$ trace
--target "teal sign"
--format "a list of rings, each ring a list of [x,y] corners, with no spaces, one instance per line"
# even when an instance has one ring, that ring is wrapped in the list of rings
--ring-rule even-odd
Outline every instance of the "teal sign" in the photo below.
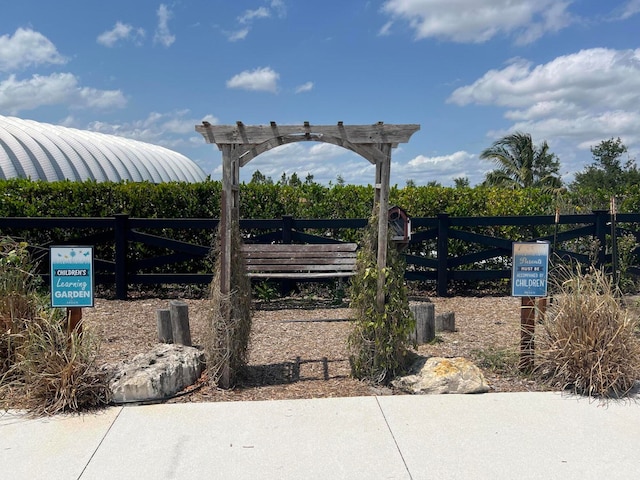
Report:
[[[512,296],[519,297],[543,297],[547,295],[548,272],[549,242],[513,242],[513,249],[512,278]]]
[[[94,307],[94,281],[93,258],[93,247],[87,246],[66,246],[62,247],[50,247],[51,301],[52,307]]]

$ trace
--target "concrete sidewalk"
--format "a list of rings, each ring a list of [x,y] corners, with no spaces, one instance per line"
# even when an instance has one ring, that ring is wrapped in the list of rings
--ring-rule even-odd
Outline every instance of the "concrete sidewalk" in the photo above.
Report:
[[[601,403],[558,393],[498,393],[481,395],[393,396],[252,402],[201,403],[114,407],[96,414],[30,419],[16,412],[0,413],[0,479],[57,479],[274,479],[561,479],[634,478],[640,470],[640,405],[634,401]]]

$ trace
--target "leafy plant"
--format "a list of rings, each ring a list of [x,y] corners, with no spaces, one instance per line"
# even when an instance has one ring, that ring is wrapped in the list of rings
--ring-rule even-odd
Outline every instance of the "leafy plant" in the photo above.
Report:
[[[633,265],[633,262],[636,257],[635,251],[639,245],[636,238],[632,233],[620,236],[617,240],[619,286],[621,291],[625,293],[631,293],[636,291],[636,282],[633,276],[628,273],[629,268]]]
[[[278,291],[273,285],[266,281],[263,281],[254,286],[257,298],[263,301],[270,302],[275,299],[278,295]]]
[[[404,279],[404,261],[392,242],[388,240],[387,265],[383,270],[384,280],[383,292],[384,296],[384,308],[379,312],[377,305],[378,280],[377,251],[378,240],[377,235],[377,216],[373,216],[366,230],[361,248],[358,254],[356,275],[353,277],[350,291],[351,307],[354,311],[355,321],[354,327],[349,336],[350,360],[353,377],[364,379],[377,383],[384,383],[390,380],[404,369],[408,350],[410,333],[415,330],[415,320],[410,310]]]

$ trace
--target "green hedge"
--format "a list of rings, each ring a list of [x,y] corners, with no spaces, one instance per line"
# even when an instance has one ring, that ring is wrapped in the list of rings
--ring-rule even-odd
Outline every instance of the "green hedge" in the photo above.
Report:
[[[209,180],[195,184],[175,182],[158,184],[125,182],[121,183],[75,182],[49,182],[15,179],[0,181],[0,217],[108,217],[121,213],[140,218],[220,218],[221,182]],[[240,218],[269,219],[290,215],[296,218],[369,218],[373,208],[374,190],[372,186],[338,185],[328,186],[307,182],[296,186],[277,184],[250,183],[240,185]],[[404,188],[392,187],[390,193],[390,204],[399,206],[406,210],[410,217],[434,217],[441,213],[457,216],[512,216],[553,214],[561,201],[536,189],[510,190],[483,187],[465,188],[453,188],[434,186],[408,186]],[[549,227],[509,227],[487,226],[470,229],[475,232],[490,236],[516,239],[528,239],[538,235],[549,234]],[[44,245],[69,239],[70,232],[57,230],[48,232],[18,232],[32,244]],[[173,230],[158,233],[175,239],[202,244],[210,244],[212,232],[194,232]],[[640,186],[629,192],[618,204],[619,213],[640,211]],[[449,246],[451,255],[460,255],[472,252],[481,247],[452,241]],[[589,213],[571,202],[576,200],[566,195],[562,200],[562,213]],[[427,244],[411,247],[411,253],[426,256],[432,255],[435,248],[434,241]],[[133,249],[135,258],[161,254],[158,250],[135,245]],[[341,232],[344,240],[357,241],[360,231]],[[188,266],[188,271],[201,271],[207,266],[196,261],[194,266]],[[16,233],[4,231],[4,235]]]

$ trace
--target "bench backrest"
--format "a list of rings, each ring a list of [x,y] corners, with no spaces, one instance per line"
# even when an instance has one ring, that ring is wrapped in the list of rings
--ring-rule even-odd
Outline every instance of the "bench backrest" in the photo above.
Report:
[[[242,249],[246,260],[248,275],[252,277],[273,278],[324,278],[352,276],[355,272],[357,243],[340,243],[338,244],[245,244]]]

